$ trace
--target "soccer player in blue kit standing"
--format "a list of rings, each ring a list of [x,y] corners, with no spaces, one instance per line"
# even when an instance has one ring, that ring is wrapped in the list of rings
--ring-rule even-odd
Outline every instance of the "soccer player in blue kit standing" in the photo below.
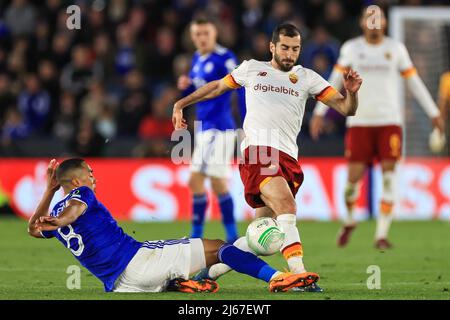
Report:
[[[222,240],[192,239],[184,238],[180,239],[139,242],[124,232],[118,225],[107,208],[96,199],[96,181],[92,169],[83,159],[73,158],[64,161],[60,164],[54,159],[50,161],[47,171],[47,187],[35,212],[28,222],[28,233],[35,238],[57,238],[73,255],[82,265],[103,282],[105,291],[110,292],[155,292],[168,291],[191,292],[216,292],[219,288],[215,280],[189,280],[189,275],[219,262],[225,263],[235,270],[269,283],[269,291],[273,292],[286,291],[292,288],[309,286],[320,278],[316,273],[296,274],[279,272],[251,253],[245,252],[230,244],[226,244]],[[57,203],[49,215],[49,207],[55,193],[62,186],[65,197]]]
[[[196,119],[202,124],[195,134],[195,145],[190,168],[191,173],[189,181],[189,187],[193,195],[193,208],[191,237],[200,239],[203,235],[206,209],[208,204],[205,187],[205,179],[209,178],[214,192],[218,199],[222,216],[222,220],[226,233],[226,239],[228,243],[233,243],[238,237],[234,214],[234,204],[227,185],[227,180],[231,172],[230,164],[234,154],[234,146],[236,137],[235,132],[236,125],[232,115],[232,93],[230,92],[210,100],[198,103],[196,110]],[[193,57],[189,76],[183,75],[178,79],[178,89],[183,90],[183,95],[188,95],[210,81],[221,79],[234,69],[237,64],[237,59],[231,51],[217,44],[217,28],[211,21],[203,18],[192,21],[190,25],[191,38],[197,50]],[[241,119],[245,118],[245,102],[244,89],[237,90]]]

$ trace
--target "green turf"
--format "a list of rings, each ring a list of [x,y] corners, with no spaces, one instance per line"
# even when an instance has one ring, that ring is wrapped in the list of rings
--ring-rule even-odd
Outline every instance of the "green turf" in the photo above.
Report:
[[[102,284],[86,270],[82,269],[81,290],[70,290],[66,288],[67,267],[78,263],[68,250],[55,239],[47,240],[35,239],[26,235],[26,222],[14,218],[0,219],[0,299],[203,299],[363,299],[450,299],[450,223],[441,221],[421,222],[398,222],[393,225],[391,239],[395,246],[393,250],[382,252],[374,249],[372,241],[375,226],[373,222],[362,223],[356,231],[348,248],[338,249],[335,245],[335,238],[338,228],[338,223],[312,222],[303,222],[299,223],[305,252],[305,261],[309,271],[318,272],[321,276],[320,285],[325,289],[325,293],[284,293],[272,294],[267,291],[267,286],[264,282],[233,272],[219,279],[220,291],[215,294],[183,294],[179,293],[133,294],[104,293]],[[175,238],[187,235],[189,228],[189,223],[121,223],[125,230],[139,240],[150,240]],[[369,276],[366,272],[369,265],[378,265],[381,270],[381,290],[369,290],[366,283]],[[220,223],[208,223],[206,229],[206,237],[213,238],[224,237]],[[281,256],[277,255],[264,259],[277,268],[283,269],[286,265]],[[240,224],[241,234],[245,229],[245,224]]]

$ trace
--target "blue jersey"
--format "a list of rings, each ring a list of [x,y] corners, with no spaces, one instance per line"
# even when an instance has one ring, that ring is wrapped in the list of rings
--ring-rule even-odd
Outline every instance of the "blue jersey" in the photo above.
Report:
[[[79,262],[104,283],[105,291],[113,291],[115,281],[124,270],[141,246],[142,244],[125,233],[119,226],[105,206],[98,201],[90,188],[83,186],[73,190],[62,200],[55,205],[50,215],[56,217],[65,209],[69,200],[77,200],[87,205],[85,212],[74,222],[70,225],[60,228],[55,231],[43,231],[42,235],[46,238],[56,237],[64,246],[68,248]]]
[[[187,94],[201,87],[209,82],[223,78],[235,68],[237,64],[237,60],[234,54],[229,50],[218,45],[214,51],[202,57],[197,51],[192,58],[192,67],[189,76],[194,84],[185,92]],[[232,115],[231,94],[233,92],[229,91],[215,98],[197,103],[196,113],[198,121],[202,121],[202,126],[201,130],[216,129],[224,131],[228,129],[235,129],[236,125]],[[241,116],[243,117],[245,112],[245,105],[244,88],[238,89]]]

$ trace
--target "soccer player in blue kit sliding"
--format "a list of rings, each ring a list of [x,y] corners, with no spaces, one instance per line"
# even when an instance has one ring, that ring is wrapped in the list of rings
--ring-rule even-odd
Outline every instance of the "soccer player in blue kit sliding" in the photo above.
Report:
[[[195,133],[195,145],[190,168],[191,172],[188,185],[193,195],[192,229],[191,238],[201,238],[203,234],[206,209],[208,204],[204,180],[209,179],[214,193],[217,197],[226,234],[227,243],[232,243],[239,238],[234,216],[234,204],[227,185],[227,180],[231,174],[231,161],[234,155],[234,147],[236,136],[235,132],[236,124],[233,118],[231,100],[233,93],[229,92],[210,100],[201,102],[196,105],[196,118],[201,124]],[[190,25],[190,34],[196,50],[193,56],[189,76],[185,75],[180,76],[178,80],[178,89],[183,90],[183,95],[188,95],[208,82],[223,78],[237,66],[237,59],[231,51],[217,44],[217,27],[208,19],[200,18],[192,21]],[[243,121],[245,115],[245,99],[244,88],[237,90],[241,117]]]
[[[82,265],[103,282],[105,291],[110,292],[154,292],[169,291],[192,292],[216,292],[219,287],[215,280],[189,280],[189,275],[219,262],[229,265],[234,270],[265,281],[269,283],[269,291],[273,292],[286,291],[295,287],[309,286],[320,278],[314,273],[295,274],[279,272],[251,253],[245,252],[230,244],[226,244],[221,240],[193,239],[189,238],[140,242],[125,233],[118,225],[106,207],[95,196],[96,182],[92,169],[83,159],[73,158],[64,161],[60,164],[54,159],[50,161],[47,171],[47,187],[35,212],[29,221],[28,231],[31,236],[38,238],[56,238],[67,248]],[[65,197],[57,203],[49,215],[49,207],[55,193],[62,186]]]

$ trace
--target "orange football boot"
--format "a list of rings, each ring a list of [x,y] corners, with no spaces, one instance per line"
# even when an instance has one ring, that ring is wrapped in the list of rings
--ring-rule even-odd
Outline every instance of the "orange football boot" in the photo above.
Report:
[[[285,292],[292,288],[297,287],[305,287],[311,285],[319,280],[319,275],[315,273],[311,272],[307,272],[298,274],[294,274],[290,272],[286,272],[279,275],[273,279],[269,283],[269,292]]]

